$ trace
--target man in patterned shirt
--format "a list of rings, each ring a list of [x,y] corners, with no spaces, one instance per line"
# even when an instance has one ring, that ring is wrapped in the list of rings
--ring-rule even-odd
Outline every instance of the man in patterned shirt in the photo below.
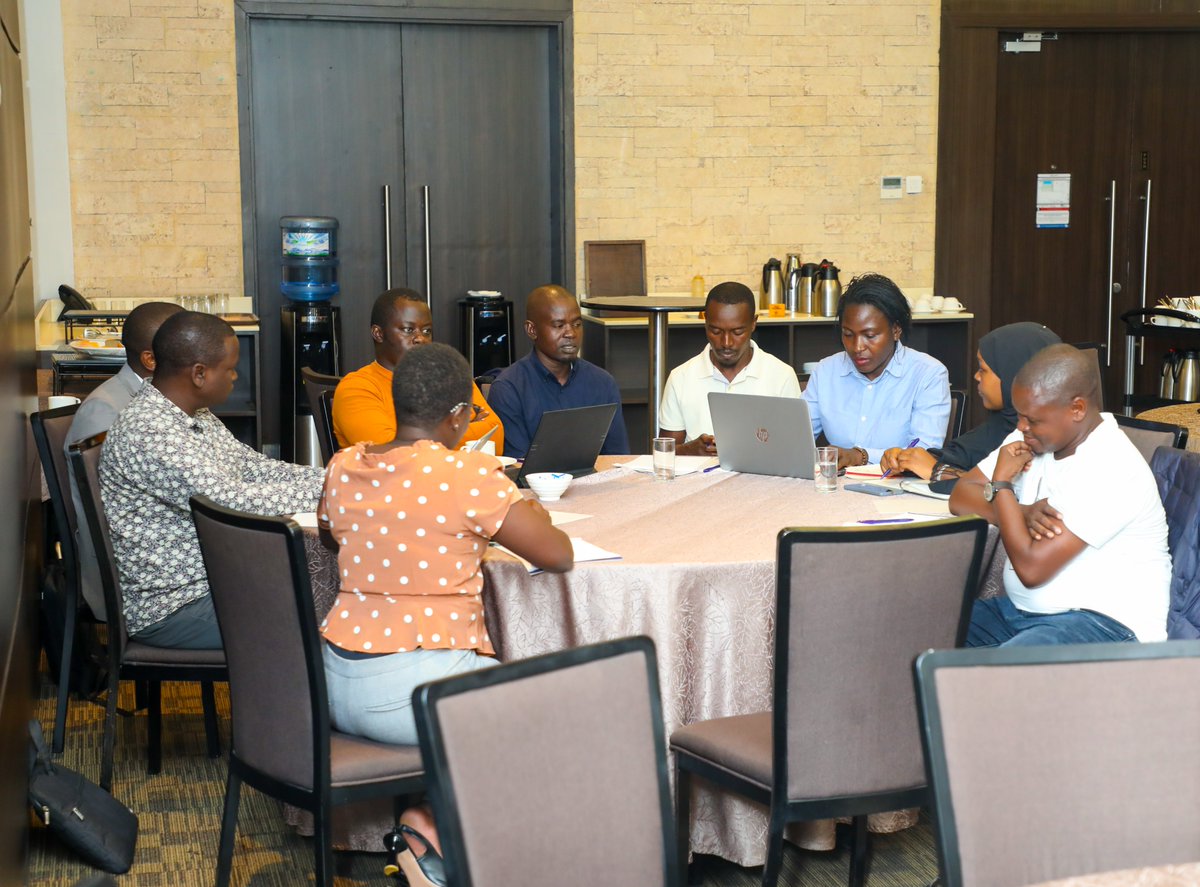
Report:
[[[200,493],[225,506],[257,514],[274,515],[314,510],[321,493],[324,469],[272,460],[238,441],[209,410],[228,398],[236,379],[239,348],[234,330],[217,316],[181,311],[166,320],[152,341],[157,365],[152,384],[145,385],[116,420],[104,444],[100,467],[101,490],[119,572],[128,632],[139,641],[152,645],[185,649],[217,649],[222,645],[190,509],[189,497]]]

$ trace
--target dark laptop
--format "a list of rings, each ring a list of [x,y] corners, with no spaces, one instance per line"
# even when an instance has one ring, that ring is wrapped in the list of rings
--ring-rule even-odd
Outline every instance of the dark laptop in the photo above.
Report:
[[[619,405],[615,404],[599,405],[544,412],[522,464],[506,468],[506,474],[522,487],[527,486],[524,479],[527,474],[546,472],[568,472],[577,477],[594,473],[594,466]]]

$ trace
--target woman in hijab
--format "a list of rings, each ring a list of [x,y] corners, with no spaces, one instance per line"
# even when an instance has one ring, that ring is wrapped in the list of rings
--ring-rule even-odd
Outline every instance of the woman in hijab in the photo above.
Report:
[[[1018,372],[1033,355],[1047,346],[1060,343],[1060,338],[1042,324],[1022,322],[1004,326],[990,332],[980,339],[977,357],[979,367],[974,377],[984,406],[990,413],[981,425],[938,448],[886,449],[881,459],[881,468],[895,472],[906,471],[932,481],[951,480],[968,471],[994,450],[1017,425],[1017,415],[1011,400],[1012,383]]]

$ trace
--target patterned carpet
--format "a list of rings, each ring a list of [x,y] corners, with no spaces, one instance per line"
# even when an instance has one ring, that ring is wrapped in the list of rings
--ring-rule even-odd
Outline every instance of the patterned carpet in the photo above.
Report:
[[[146,775],[146,727],[144,714],[119,718],[115,760],[114,795],[138,813],[141,829],[132,872],[117,879],[123,887],[181,887],[213,884],[226,765],[206,756],[198,684],[163,685],[163,772],[153,777]],[[271,887],[311,883],[314,874],[311,841],[296,835],[284,822],[277,802],[245,787],[242,797],[232,882],[237,887]],[[930,825],[924,817],[917,827],[892,836],[874,836],[870,887],[907,887],[928,884],[937,873]],[[66,746],[60,763],[98,779],[103,711],[98,705],[72,700]],[[838,887],[846,883],[849,855],[844,847],[832,853],[807,852],[788,846],[780,884],[789,887]],[[92,871],[40,828],[30,835],[28,885],[69,885]],[[397,884],[382,876],[383,854],[338,853],[336,886]],[[746,869],[707,856],[698,862],[704,887],[749,887],[760,883],[760,869]],[[43,676],[36,711],[49,739],[53,721],[54,688]],[[224,686],[217,689],[223,748],[228,744],[228,698]],[[121,706],[133,707],[132,685],[123,685]]]

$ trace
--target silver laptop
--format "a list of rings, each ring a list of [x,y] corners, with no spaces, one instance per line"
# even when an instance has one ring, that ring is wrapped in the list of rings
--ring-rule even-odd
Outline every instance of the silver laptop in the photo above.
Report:
[[[807,403],[802,398],[780,397],[710,392],[708,398],[715,439],[721,467],[726,470],[757,474],[814,479],[815,445]]]

